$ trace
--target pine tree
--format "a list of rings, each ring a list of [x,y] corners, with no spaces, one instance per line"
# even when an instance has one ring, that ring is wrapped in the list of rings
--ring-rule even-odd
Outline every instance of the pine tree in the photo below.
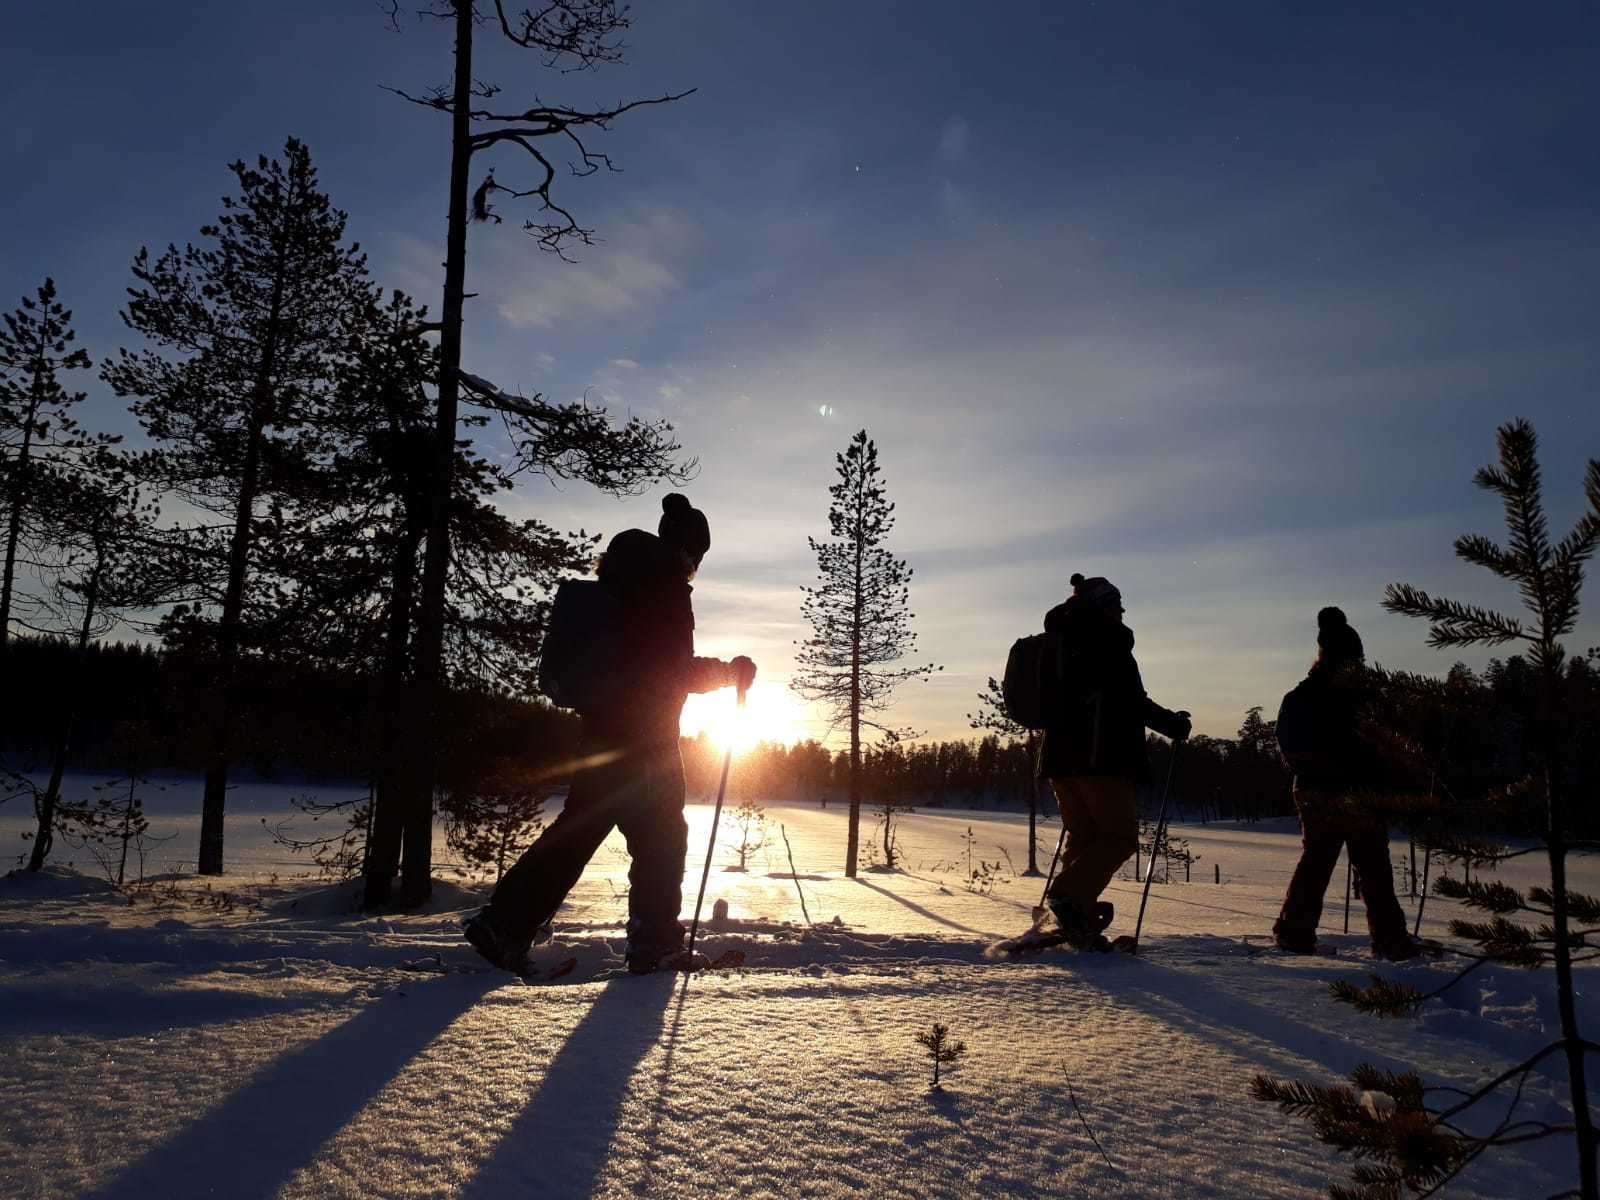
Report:
[[[62,782],[73,747],[74,733],[88,689],[87,662],[91,644],[120,624],[128,599],[120,580],[137,556],[155,515],[153,505],[144,502],[126,473],[126,460],[102,448],[89,458],[96,467],[52,476],[46,512],[41,515],[41,539],[46,549],[37,566],[45,586],[37,598],[38,611],[25,625],[31,633],[72,637],[73,653],[65,703],[53,714],[56,724],[48,783],[41,789],[30,782],[37,822],[27,869],[40,871],[60,829],[76,829],[82,836],[93,836],[104,822],[100,806],[67,803],[62,796]]]
[[[742,872],[747,871],[749,857],[765,846],[768,820],[764,806],[752,796],[746,794],[732,813],[732,827],[735,832],[734,849],[738,856],[737,871]],[[748,755],[745,760],[747,772],[752,760]]]
[[[70,413],[86,397],[82,391],[68,391],[59,378],[65,372],[90,368],[88,352],[73,346],[72,314],[58,301],[54,280],[46,278],[33,297],[23,297],[18,308],[4,317],[4,329],[0,329],[0,500],[5,519],[3,565],[0,569],[0,655],[6,648],[15,608],[19,551],[35,537],[41,513],[52,506],[45,500],[55,478],[76,473],[86,458],[121,439],[83,430]]]
[[[452,690],[531,698],[551,595],[562,578],[587,570],[598,538],[583,531],[561,532],[535,519],[512,520],[497,505],[522,475],[583,482],[612,494],[630,494],[661,479],[681,481],[693,472],[693,463],[679,463],[670,425],[636,419],[616,422],[601,408],[504,395],[474,378],[472,397],[493,393],[494,418],[511,441],[509,455],[486,458],[466,439],[457,444],[450,473],[449,540],[441,663],[443,698],[427,691],[422,586],[435,471],[431,444],[437,418],[439,354],[423,336],[432,328],[424,311],[399,292],[363,310],[340,381],[339,420],[328,428],[337,453],[315,476],[324,516],[287,545],[290,559],[318,565],[292,602],[335,615],[323,624],[319,654],[375,679],[376,763],[371,853],[365,857],[367,905],[388,904],[397,870],[405,903],[427,896],[431,871],[434,790],[445,776],[436,746]],[[458,425],[479,429],[492,419],[482,410],[460,416]],[[424,735],[417,730],[427,712],[435,714]]]
[[[585,176],[615,169],[609,156],[592,149],[587,140],[633,109],[679,99],[688,92],[602,108],[576,109],[532,100],[525,109],[513,103],[500,112],[492,102],[501,90],[474,75],[475,39],[480,26],[492,23],[512,46],[535,53],[546,67],[566,73],[623,61],[622,36],[630,25],[629,9],[613,0],[562,0],[513,16],[501,0],[494,0],[492,17],[473,0],[447,0],[429,13],[452,26],[455,64],[451,85],[418,96],[391,88],[404,99],[451,118],[451,149],[443,293],[434,427],[430,445],[424,557],[418,599],[411,739],[420,755],[406,782],[408,828],[419,829],[432,807],[432,782],[440,749],[433,737],[433,718],[446,685],[446,631],[451,550],[449,509],[454,487],[459,410],[463,398],[502,412],[526,412],[525,403],[462,369],[468,222],[501,222],[492,205],[496,195],[533,201],[536,213],[523,224],[538,246],[563,258],[569,245],[591,243],[594,234],[551,196],[557,168],[539,147],[542,138],[556,138],[564,153],[576,155],[571,173]],[[407,841],[402,892],[406,903],[421,903],[430,890],[431,832]],[[475,189],[470,185],[475,156],[491,157],[505,151],[521,156],[533,175],[524,189],[500,184],[490,168]],[[660,444],[658,427],[629,424],[644,436],[644,450],[668,457],[679,448]],[[535,457],[546,464],[559,462],[563,451],[554,447],[539,450]],[[556,435],[583,433],[584,422],[569,419]],[[390,4],[390,21],[398,27],[399,2]],[[542,407],[574,417],[585,413]]]
[[[1037,732],[1013,721],[1007,711],[1000,682],[989,676],[985,692],[978,694],[979,707],[977,713],[967,713],[968,724],[973,729],[987,731],[1013,741],[1021,740],[1025,743],[1030,763],[1037,761]],[[1028,876],[1040,876],[1037,860],[1037,818],[1039,806],[1039,787],[1037,774],[1033,775],[1027,791],[1028,819],[1028,865],[1024,874]]]
[[[830,489],[830,542],[807,541],[817,558],[820,584],[804,589],[803,614],[812,627],[813,636],[799,645],[791,687],[806,700],[822,704],[835,724],[847,723],[849,731],[849,811],[845,874],[856,875],[862,790],[862,728],[898,737],[905,734],[872,719],[887,708],[898,685],[942,669],[933,665],[896,667],[915,647],[908,596],[912,570],[883,546],[894,525],[894,505],[888,500],[880,474],[876,448],[863,428],[836,458],[838,481]]]
[[[1440,649],[1524,641],[1539,682],[1528,718],[1533,731],[1534,771],[1488,800],[1488,808],[1504,813],[1542,800],[1546,820],[1542,848],[1549,862],[1550,884],[1525,892],[1496,881],[1439,880],[1438,892],[1491,915],[1487,921],[1452,921],[1451,933],[1477,945],[1469,968],[1429,994],[1376,976],[1368,987],[1334,984],[1334,996],[1363,1010],[1384,1015],[1407,1014],[1489,961],[1531,968],[1553,963],[1561,1036],[1472,1092],[1424,1087],[1416,1074],[1392,1075],[1364,1066],[1353,1074],[1354,1088],[1326,1088],[1257,1077],[1252,1093],[1312,1122],[1320,1140],[1368,1160],[1354,1168],[1355,1188],[1332,1187],[1329,1194],[1351,1200],[1381,1200],[1410,1192],[1430,1195],[1482,1153],[1495,1147],[1571,1133],[1577,1146],[1579,1189],[1562,1195],[1600,1198],[1596,1136],[1586,1085],[1586,1056],[1595,1046],[1581,1036],[1576,1020],[1572,963],[1597,957],[1589,939],[1600,933],[1600,899],[1567,889],[1566,856],[1573,846],[1568,808],[1575,728],[1562,702],[1565,650],[1560,640],[1576,627],[1585,566],[1600,542],[1600,460],[1589,460],[1585,480],[1586,511],[1565,538],[1552,542],[1543,506],[1535,431],[1528,422],[1516,419],[1498,430],[1499,464],[1479,469],[1474,482],[1501,498],[1509,538],[1505,547],[1480,534],[1461,537],[1454,543],[1458,557],[1515,584],[1531,617],[1524,619],[1430,594],[1407,584],[1390,585],[1383,604],[1393,612],[1430,621],[1429,644]],[[1559,1054],[1567,1060],[1573,1124],[1514,1119],[1523,1084],[1540,1063]],[[1465,1133],[1459,1117],[1507,1087],[1515,1093],[1503,1120],[1486,1135]],[[1509,919],[1518,913],[1546,919],[1535,927]],[[1450,1096],[1441,1107],[1429,1104],[1429,1093]],[[1493,859],[1511,858],[1516,851],[1488,855]]]
[[[346,218],[321,191],[307,147],[290,138],[280,159],[231,164],[240,195],[223,199],[223,215],[200,231],[207,246],[171,247],[155,261],[141,248],[123,320],[154,346],[137,352],[124,351],[102,373],[118,395],[125,396],[155,447],[137,460],[141,476],[150,484],[212,519],[171,529],[147,565],[143,586],[148,603],[183,602],[170,614],[169,633],[205,647],[213,664],[214,690],[198,864],[201,874],[223,871],[224,812],[235,720],[234,683],[241,656],[264,648],[251,624],[265,598],[296,580],[266,578],[258,567],[264,546],[293,526],[310,463],[321,448],[316,426],[333,397],[332,383],[352,315],[361,311],[371,290],[358,246],[344,244]]]
[[[931,1061],[933,1070],[932,1087],[936,1090],[940,1088],[941,1068],[953,1065],[966,1055],[967,1048],[964,1042],[949,1039],[949,1025],[935,1022],[929,1031],[917,1033],[914,1038],[923,1047]]]

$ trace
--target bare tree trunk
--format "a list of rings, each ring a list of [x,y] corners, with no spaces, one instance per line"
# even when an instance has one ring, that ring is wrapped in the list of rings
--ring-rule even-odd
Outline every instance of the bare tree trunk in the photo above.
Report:
[[[409,711],[417,721],[412,736],[416,752],[415,769],[405,781],[401,903],[412,906],[424,902],[431,893],[432,812],[438,753],[436,719],[444,683],[443,656],[446,589],[449,560],[449,504],[452,488],[461,357],[471,137],[473,4],[470,0],[452,0],[456,14],[449,202],[433,471],[430,483],[429,510],[417,645],[415,697]]]
[[[215,875],[223,873],[225,808],[234,721],[234,682],[241,636],[244,592],[252,534],[253,510],[259,487],[260,454],[265,422],[264,394],[270,375],[273,352],[269,342],[244,458],[233,533],[230,541],[228,577],[219,625],[210,747],[205,779],[197,873]]]
[[[854,615],[852,625],[852,664],[851,668],[849,810],[846,860],[846,877],[856,878],[859,844],[859,829],[861,802],[861,761],[860,746],[861,690],[862,587],[863,533],[858,524],[855,535]]]
[[[1596,1165],[1597,1137],[1589,1106],[1586,1079],[1586,1047],[1579,1032],[1575,1010],[1566,873],[1566,814],[1559,744],[1554,725],[1557,682],[1553,668],[1545,666],[1541,720],[1545,757],[1545,777],[1547,793],[1547,842],[1551,876],[1551,901],[1558,1010],[1569,1073],[1569,1084],[1579,1161],[1581,1200],[1600,1200],[1600,1179]]]
[[[416,557],[421,535],[420,523],[415,523],[396,552],[392,571],[387,630],[379,696],[379,763],[373,796],[371,834],[368,841],[363,904],[370,908],[390,903],[394,876],[399,870],[405,821],[405,769],[399,734],[416,728],[416,719],[404,708],[415,696],[407,684],[406,663],[416,572]]]
[[[129,841],[131,840],[130,828],[132,812],[136,786],[136,778],[130,770],[129,791],[125,804],[123,824],[121,839],[121,851],[119,863],[117,883],[119,887],[124,884]]]
[[[31,458],[31,446],[38,403],[38,369],[36,365],[32,400],[27,418],[24,423],[23,440],[19,452],[8,498],[9,510],[3,572],[0,576],[0,651],[7,645],[15,577],[15,568],[25,496],[24,491]]]

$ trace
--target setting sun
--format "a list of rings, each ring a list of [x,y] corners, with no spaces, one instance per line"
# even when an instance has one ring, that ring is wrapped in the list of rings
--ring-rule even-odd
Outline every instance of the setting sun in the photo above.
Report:
[[[777,684],[758,681],[749,693],[743,710],[737,708],[735,694],[731,689],[689,697],[682,714],[680,728],[684,736],[693,737],[703,731],[719,749],[742,753],[762,742],[792,743],[801,736],[800,719],[803,714],[803,706],[787,688]]]

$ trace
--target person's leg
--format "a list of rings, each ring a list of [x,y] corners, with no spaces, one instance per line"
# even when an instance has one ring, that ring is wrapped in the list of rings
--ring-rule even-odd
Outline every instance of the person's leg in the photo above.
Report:
[[[685,791],[681,760],[676,746],[654,752],[618,814],[618,824],[627,842],[631,860],[630,875],[628,939],[630,961],[637,959],[641,964],[676,952],[682,945],[685,931],[679,919],[687,848],[687,826],[684,814]]]
[[[1056,876],[1049,888],[1050,898],[1064,900],[1075,905],[1081,889],[1078,882],[1081,859],[1096,838],[1097,832],[1094,820],[1082,798],[1081,780],[1077,778],[1053,778],[1049,781],[1058,804],[1066,835],[1063,842]]]
[[[1368,928],[1375,949],[1384,956],[1410,949],[1411,941],[1404,912],[1394,890],[1387,829],[1373,822],[1351,831],[1348,841],[1350,856],[1363,882],[1362,897],[1365,905]]]
[[[1272,931],[1283,948],[1309,952],[1313,949],[1324,898],[1345,839],[1345,827],[1330,810],[1338,801],[1333,795],[1297,789],[1294,797],[1302,824],[1302,853],[1291,878],[1280,913]]]
[[[616,824],[618,774],[614,764],[576,772],[560,814],[499,881],[487,910],[497,933],[506,944],[526,948],[542,924],[551,919],[591,858]]]
[[[1080,800],[1094,824],[1095,835],[1078,860],[1074,887],[1075,897],[1084,908],[1091,907],[1111,881],[1117,871],[1138,849],[1137,785],[1131,779],[1109,776],[1096,776],[1079,779]]]

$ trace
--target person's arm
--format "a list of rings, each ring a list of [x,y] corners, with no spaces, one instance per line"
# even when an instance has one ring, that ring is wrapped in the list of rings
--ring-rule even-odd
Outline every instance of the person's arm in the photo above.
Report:
[[[1143,700],[1145,726],[1175,741],[1185,741],[1193,730],[1189,712],[1182,710],[1169,710],[1153,701],[1146,695]]]
[[[1133,668],[1133,679],[1141,704],[1144,726],[1177,742],[1186,740],[1193,730],[1189,712],[1182,710],[1169,710],[1152,700],[1144,690],[1136,663]]]
[[[737,686],[742,691],[747,691],[755,676],[755,665],[748,657],[740,656],[730,661],[713,658],[694,657],[690,659],[685,678],[686,691],[700,693],[712,691],[728,686]]]

